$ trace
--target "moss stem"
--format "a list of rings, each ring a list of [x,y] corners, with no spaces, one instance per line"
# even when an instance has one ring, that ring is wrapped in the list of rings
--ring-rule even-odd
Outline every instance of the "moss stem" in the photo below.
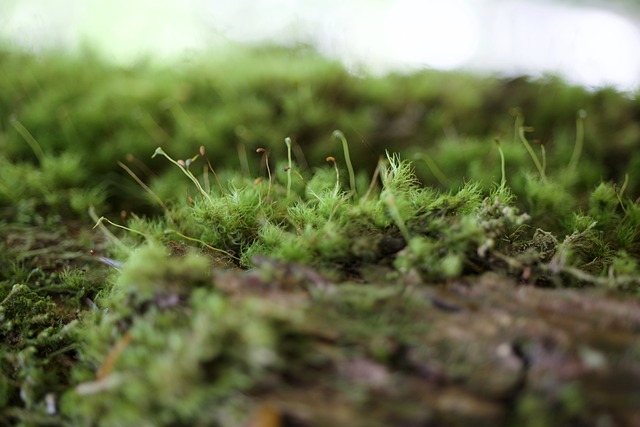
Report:
[[[24,125],[22,125],[15,116],[10,117],[10,122],[12,125],[25,140],[27,142],[40,163],[44,160],[45,154],[39,143],[37,141]]]
[[[586,111],[581,109],[577,114],[576,123],[576,136],[574,148],[569,164],[569,171],[575,171],[577,167],[583,149],[584,141],[584,123],[586,116]]]
[[[504,153],[500,145],[499,139],[498,141],[496,138],[495,142],[497,146],[499,153],[501,161],[501,179],[500,186],[501,188],[505,188],[507,183],[506,176],[506,165]]]
[[[518,130],[519,136],[522,143],[525,147],[533,161],[540,175],[542,180],[546,182],[546,177],[544,168],[527,139],[526,140],[525,132],[529,132],[533,131],[533,128],[529,127],[520,126]]]
[[[172,163],[180,168],[182,171],[194,184],[203,197],[206,198],[209,203],[212,203],[212,200],[208,193],[203,189],[200,183],[196,177],[190,172],[188,168],[188,164],[183,165],[169,156],[161,147],[158,147],[152,156],[154,159],[157,155],[161,155],[168,159]]]
[[[350,184],[351,192],[355,195],[357,195],[356,183],[355,179],[355,175],[354,170],[350,158],[348,143],[343,133],[339,130],[335,130],[333,133],[333,137],[341,141],[343,148],[345,160],[347,167],[349,175]]]
[[[417,159],[423,160],[429,169],[436,179],[442,186],[446,187],[450,186],[451,182],[448,178],[437,165],[433,159],[428,154],[424,153],[416,153],[413,157]]]
[[[292,142],[290,137],[286,137],[285,139],[285,143],[287,147],[288,160],[287,179],[287,200],[290,196],[291,192],[291,183],[292,161]]]

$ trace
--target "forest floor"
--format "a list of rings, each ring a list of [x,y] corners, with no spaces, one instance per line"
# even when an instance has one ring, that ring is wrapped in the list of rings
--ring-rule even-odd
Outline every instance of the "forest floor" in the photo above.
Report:
[[[0,425],[45,426],[151,426],[176,425],[266,427],[321,426],[640,426],[640,130],[640,103],[635,97],[608,89],[589,91],[557,81],[503,80],[430,72],[380,77],[356,77],[311,52],[265,48],[219,62],[190,64],[170,70],[143,65],[123,70],[92,58],[38,57],[0,50],[0,346]]]

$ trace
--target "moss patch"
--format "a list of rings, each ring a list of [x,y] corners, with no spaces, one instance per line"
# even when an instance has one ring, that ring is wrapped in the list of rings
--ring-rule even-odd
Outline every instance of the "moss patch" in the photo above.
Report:
[[[305,49],[264,48],[163,69],[144,65],[122,69],[90,57],[33,56],[0,50],[0,146],[0,369],[0,423],[10,425],[283,425],[567,425],[632,424],[637,420],[638,292],[640,285],[640,221],[637,98],[608,89],[592,92],[555,80],[496,80],[456,73],[428,72],[361,78]]]

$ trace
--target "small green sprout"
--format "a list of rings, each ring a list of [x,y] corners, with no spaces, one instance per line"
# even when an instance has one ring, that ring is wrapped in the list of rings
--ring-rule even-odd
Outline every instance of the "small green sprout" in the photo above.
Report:
[[[498,139],[494,139],[495,142],[499,152],[501,161],[501,175],[500,188],[504,189],[506,186],[506,165],[504,153],[501,147],[500,142]]]
[[[16,130],[23,138],[27,142],[40,163],[44,160],[45,154],[41,146],[33,136],[23,124],[13,115],[12,115],[9,120],[11,124]]]
[[[544,166],[540,161],[534,151],[527,139],[526,140],[525,132],[532,132],[534,128],[530,127],[520,126],[518,130],[518,134],[521,141],[524,146],[532,159],[540,175],[542,181],[546,181],[546,176]]]
[[[629,179],[629,174],[625,172],[625,175],[623,183],[620,187],[620,189],[616,192],[621,207],[625,213],[626,215],[627,213],[627,209],[626,211],[625,205],[622,198],[626,189],[628,185]]]
[[[287,175],[287,198],[290,198],[291,188],[291,182],[292,160],[291,151],[292,145],[292,141],[290,137],[286,137],[285,139],[285,143],[287,147],[288,159],[288,168],[286,169]]]
[[[96,223],[93,228],[99,227],[101,223],[105,222],[113,226],[124,230],[132,233],[137,234],[148,239],[150,236],[146,234],[114,222],[103,216],[101,216]]]
[[[451,181],[447,177],[428,154],[424,153],[416,153],[412,156],[414,160],[423,160],[429,169],[436,179],[442,186],[447,187],[451,186]]]
[[[260,148],[256,149],[256,153],[261,153],[265,164],[268,176],[268,183],[267,200],[271,199],[270,198],[271,189],[272,181],[272,177],[269,162],[269,152],[265,149],[263,148]]]
[[[347,141],[343,133],[339,130],[335,130],[332,135],[334,139],[341,141],[343,148],[345,160],[348,169],[351,192],[355,195],[357,195],[356,183],[355,179],[355,175],[354,170],[350,158],[349,150]]]
[[[410,234],[405,222],[402,217],[398,208],[395,195],[390,192],[384,192],[381,196],[382,201],[384,202],[388,209],[389,213],[402,235],[406,242],[409,242],[411,238]]]
[[[386,162],[384,157],[380,156],[372,177],[370,184],[365,194],[361,200],[366,200],[370,197],[374,190],[377,185],[378,180],[385,167]]]
[[[568,167],[570,171],[574,171],[577,169],[578,163],[582,153],[584,142],[584,124],[587,114],[585,110],[581,109],[578,113],[576,119],[576,136],[574,148]]]
[[[147,193],[151,195],[154,200],[162,207],[166,214],[169,212],[169,209],[159,196],[149,187],[127,166],[118,160],[117,164],[129,174]]]
[[[200,156],[206,160],[207,164],[208,170],[212,172],[220,190],[222,195],[225,195],[225,191],[218,176],[206,154],[205,147],[201,145],[199,151]],[[207,177],[207,175],[204,176]]]

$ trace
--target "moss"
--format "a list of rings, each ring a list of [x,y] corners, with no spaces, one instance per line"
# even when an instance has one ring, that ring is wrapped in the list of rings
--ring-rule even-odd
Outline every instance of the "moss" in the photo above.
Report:
[[[516,203],[517,197],[504,181],[487,194],[479,183],[470,182],[457,191],[439,192],[421,186],[409,162],[388,153],[386,163],[380,163],[374,175],[379,177],[381,186],[379,190],[375,176],[366,194],[357,197],[353,192],[343,192],[339,169],[320,169],[308,180],[301,176],[296,186],[291,188],[289,175],[269,176],[267,182],[251,182],[238,177],[230,177],[229,189],[196,198],[187,209],[195,214],[189,228],[197,234],[192,238],[223,253],[232,254],[247,267],[255,255],[268,254],[279,259],[308,263],[335,277],[356,274],[392,254],[392,266],[402,275],[417,273],[427,280],[434,281],[492,270],[518,274],[533,270],[540,280],[558,282],[572,276],[580,283],[605,283],[604,276],[612,264],[614,251],[635,247],[637,204],[622,199],[622,193],[603,183],[591,194],[588,211],[593,212],[600,221],[590,216],[574,216],[573,222],[567,220],[578,202],[568,193],[573,184],[538,176],[526,175],[525,189],[531,214],[520,213]],[[406,242],[389,251],[383,244],[385,236],[395,236]],[[183,170],[202,194],[204,190],[188,168]],[[622,280],[611,279],[611,284],[636,282],[631,273]],[[563,241],[557,234],[567,232]]]
[[[91,205],[102,209],[106,200],[105,189],[101,182],[84,189],[84,184],[88,177],[88,171],[79,156],[73,153],[68,153],[57,157],[45,156],[39,167],[29,164],[14,164],[4,157],[0,157],[0,208],[4,207],[8,219],[18,219],[22,222],[30,223],[28,219],[46,212],[45,216],[51,213],[73,216],[84,215]]]
[[[63,410],[74,423],[87,424],[100,419],[100,425],[165,425],[176,424],[205,425],[218,424],[227,418],[226,425],[242,418],[242,413],[234,413],[234,406],[242,403],[242,393],[248,391],[267,369],[277,363],[274,347],[277,332],[253,301],[234,303],[209,290],[200,289],[192,292],[184,304],[185,309],[167,308],[163,310],[149,310],[135,320],[126,331],[132,338],[126,349],[120,356],[107,377],[91,382],[85,382],[68,392],[62,403]],[[94,347],[91,353],[103,360],[108,357],[113,341],[90,337],[86,338]],[[114,326],[116,313],[104,317],[94,333],[101,337]],[[116,401],[117,411],[113,410]]]
[[[514,385],[512,401],[484,401],[474,394],[486,384],[469,361],[469,348],[482,349],[512,367],[527,364],[514,342],[490,343],[497,348],[463,347],[453,338],[463,330],[443,321],[437,329],[429,322],[483,304],[482,274],[498,273],[497,285],[517,302],[510,280],[533,285],[606,291],[632,300],[640,285],[640,207],[634,166],[637,162],[637,100],[608,89],[592,92],[555,80],[489,79],[458,73],[423,72],[360,78],[307,49],[239,49],[229,56],[163,68],[143,64],[125,70],[91,57],[31,56],[0,49],[0,108],[8,114],[0,119],[0,318],[0,369],[0,405],[8,407],[0,423],[31,425],[243,425],[261,414],[262,400],[287,401],[293,395],[303,408],[328,406],[318,418],[335,424],[366,425],[375,402],[406,408],[407,423],[424,424],[463,419],[478,410],[492,426],[508,415],[518,425],[560,425],[577,420],[587,404],[578,384],[560,388],[552,401]],[[314,420],[277,404],[282,424],[314,425]],[[433,348],[440,360],[418,361],[427,334],[445,333]],[[511,321],[507,310],[482,321],[488,331]],[[418,396],[436,406],[413,412],[405,395]],[[92,236],[87,211],[104,214]],[[464,413],[456,416],[447,407],[451,395]],[[449,369],[438,370],[449,354],[456,357]],[[466,293],[479,302],[459,303]],[[455,290],[444,298],[439,294],[449,286]],[[518,382],[518,370],[506,382]],[[541,305],[524,309],[542,313]]]
[[[167,250],[159,245],[150,244],[139,248],[128,258],[114,287],[114,292],[122,292],[131,295],[137,305],[155,298],[168,297],[172,295],[179,297],[190,294],[191,289],[179,289],[184,281],[194,286],[198,283],[206,283],[209,276],[210,263],[206,258],[190,253],[179,260],[168,258]]]

